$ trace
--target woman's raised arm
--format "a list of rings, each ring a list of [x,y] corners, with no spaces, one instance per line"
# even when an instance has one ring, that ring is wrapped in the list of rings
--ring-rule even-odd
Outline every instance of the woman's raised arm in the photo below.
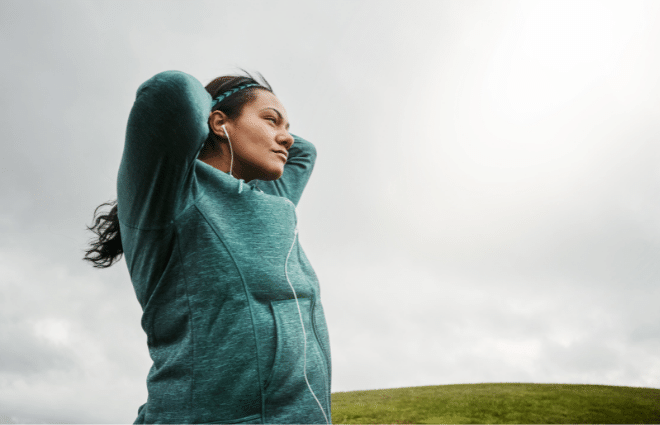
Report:
[[[166,71],[155,75],[140,86],[128,119],[124,149],[118,175],[117,185],[119,218],[122,224],[143,228],[161,228],[169,224],[177,212],[190,185],[193,164],[209,132],[207,122],[211,107],[211,97],[198,80],[190,75],[179,71]]]

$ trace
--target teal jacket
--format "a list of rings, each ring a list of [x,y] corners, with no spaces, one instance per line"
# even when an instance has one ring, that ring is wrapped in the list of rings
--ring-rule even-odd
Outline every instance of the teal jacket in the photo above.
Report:
[[[197,159],[209,131],[207,124],[212,98],[196,78],[176,70],[157,74],[140,86],[128,120],[125,143],[117,181],[119,222],[125,259],[138,301],[143,309],[142,324],[153,364],[147,377],[148,401],[138,408],[137,423],[331,423],[331,361],[329,337],[320,296],[319,281],[298,240],[296,207],[313,170],[317,151],[311,143],[295,136],[282,177],[275,181],[241,181]]]

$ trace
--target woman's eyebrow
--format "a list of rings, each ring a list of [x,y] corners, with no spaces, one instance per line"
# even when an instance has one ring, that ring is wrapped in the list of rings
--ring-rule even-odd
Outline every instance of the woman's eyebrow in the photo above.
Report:
[[[267,109],[271,109],[277,113],[279,117],[280,120],[283,120],[283,117],[281,113],[276,109],[271,107],[266,107],[268,108],[263,108],[262,111]],[[286,127],[287,131],[290,127],[290,123],[288,122],[287,122]]]

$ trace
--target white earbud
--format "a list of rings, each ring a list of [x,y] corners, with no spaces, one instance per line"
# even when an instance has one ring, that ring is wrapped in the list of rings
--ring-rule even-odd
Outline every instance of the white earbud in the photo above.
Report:
[[[223,123],[222,127],[228,140],[231,154],[231,160],[230,171],[230,175],[234,176],[233,175],[233,150],[231,146],[231,142],[225,126]]]

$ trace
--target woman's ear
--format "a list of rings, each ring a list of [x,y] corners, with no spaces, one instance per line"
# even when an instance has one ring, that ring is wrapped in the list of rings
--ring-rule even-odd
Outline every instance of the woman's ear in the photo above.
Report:
[[[228,118],[224,112],[217,110],[211,112],[209,116],[209,127],[214,134],[222,139],[226,139],[225,133],[221,125],[228,124]]]

